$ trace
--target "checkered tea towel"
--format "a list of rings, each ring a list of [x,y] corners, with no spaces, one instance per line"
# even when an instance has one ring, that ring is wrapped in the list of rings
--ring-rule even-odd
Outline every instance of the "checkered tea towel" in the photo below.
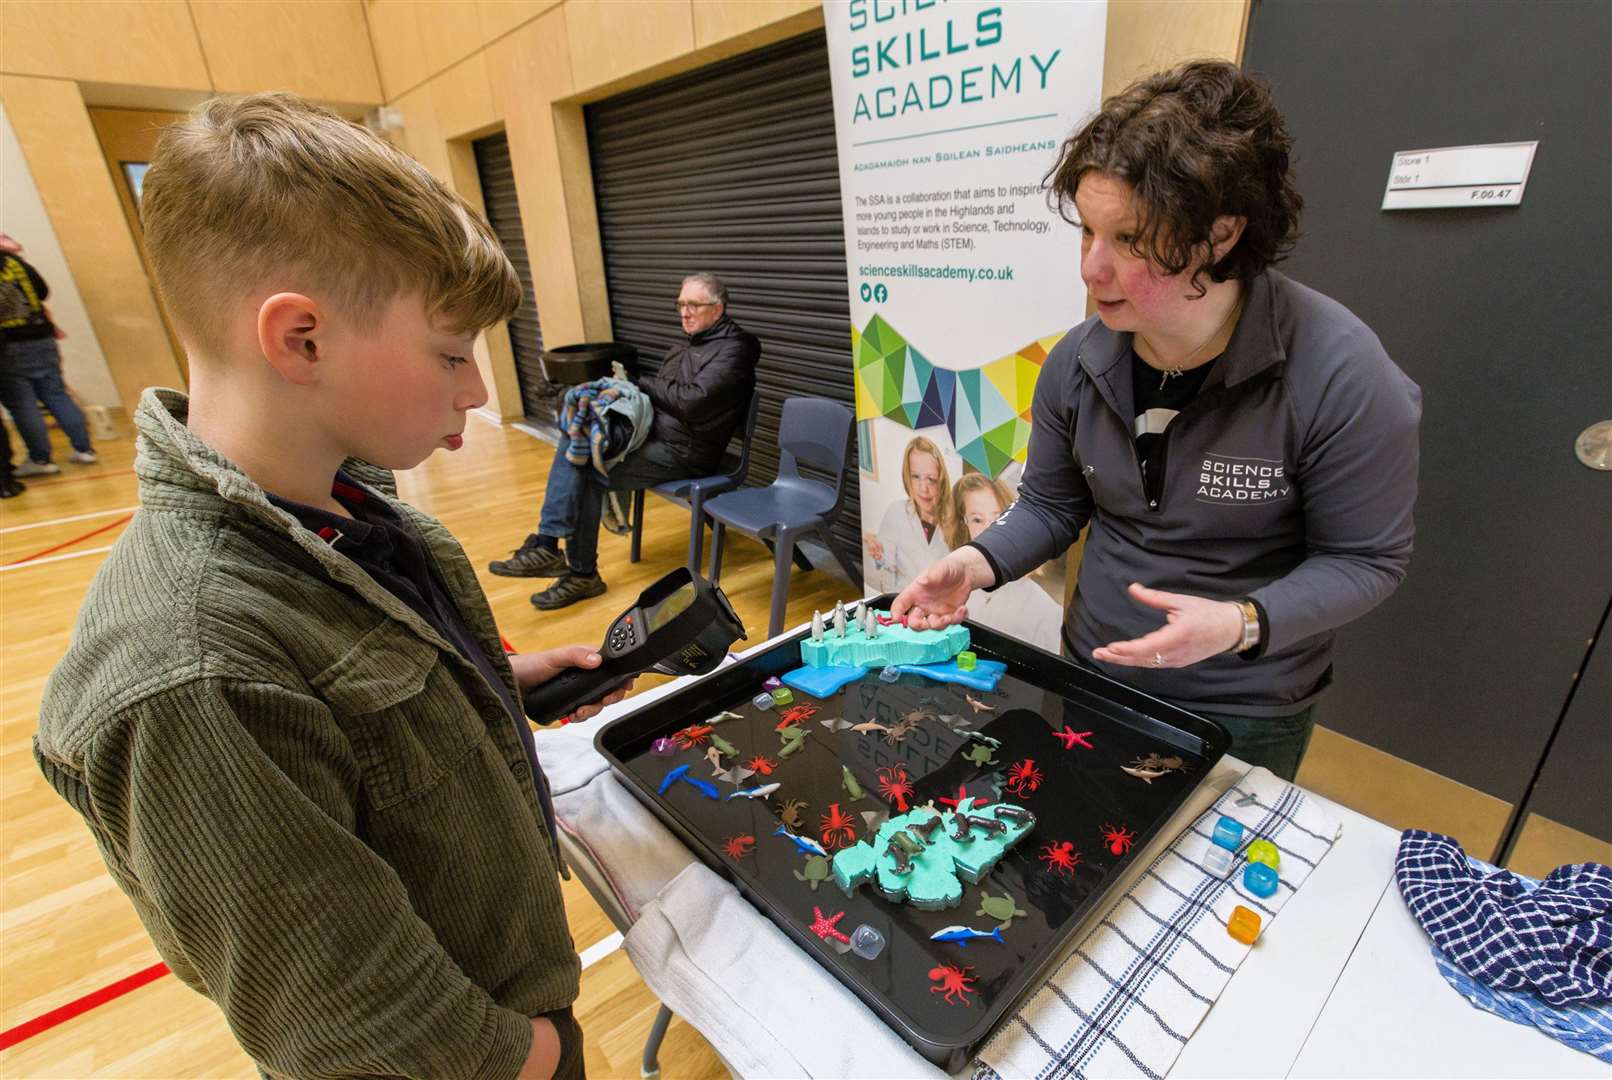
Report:
[[[1263,930],[1335,843],[1342,830],[1337,816],[1319,801],[1261,768],[1250,771],[1145,868],[1131,889],[1113,901],[1016,1014],[1004,1022],[979,1053],[973,1079],[1131,1076],[1164,1077],[1250,949],[1227,934],[1226,921],[1238,903],[1260,914]],[[1269,839],[1281,852],[1277,894],[1263,900],[1244,890],[1240,867],[1224,879],[1211,875],[1201,862],[1216,822],[1223,814],[1244,824],[1243,849],[1254,839]]]

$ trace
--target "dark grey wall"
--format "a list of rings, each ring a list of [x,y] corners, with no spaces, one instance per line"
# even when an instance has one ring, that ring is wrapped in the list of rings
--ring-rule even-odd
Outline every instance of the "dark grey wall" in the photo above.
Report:
[[[1423,387],[1425,402],[1417,546],[1406,585],[1378,611],[1343,631],[1336,687],[1322,702],[1321,723],[1513,802],[1521,797],[1612,591],[1612,474],[1590,471],[1573,458],[1572,440],[1589,423],[1612,416],[1610,279],[1612,238],[1612,149],[1606,118],[1612,94],[1612,3],[1312,3],[1305,0],[1260,0],[1251,17],[1245,66],[1268,76],[1298,144],[1297,176],[1307,203],[1305,235],[1285,271],[1345,303],[1376,330],[1392,357]],[[1522,206],[1513,209],[1379,211],[1395,150],[1536,139],[1541,142]],[[1572,739],[1607,739],[1612,709],[1573,729]]]

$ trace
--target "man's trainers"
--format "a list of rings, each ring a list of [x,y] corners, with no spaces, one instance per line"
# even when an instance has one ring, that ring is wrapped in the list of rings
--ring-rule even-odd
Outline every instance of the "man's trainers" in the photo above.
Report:
[[[582,600],[601,595],[608,590],[599,574],[583,575],[568,573],[549,588],[532,596],[531,603],[540,610],[553,610],[565,607]]]
[[[60,467],[50,462],[36,462],[28,459],[15,467],[14,472],[16,476],[23,477],[52,475],[60,473]]]
[[[93,450],[87,451],[75,451],[70,455],[70,459],[73,463],[86,465],[98,463],[98,454]]]
[[[511,577],[559,577],[567,573],[567,561],[559,550],[541,544],[535,535],[529,535],[521,548],[514,552],[510,559],[493,561],[488,566],[489,572],[495,575]]]
[[[0,499],[7,499],[19,496],[26,490],[26,485],[9,476],[0,479]]]

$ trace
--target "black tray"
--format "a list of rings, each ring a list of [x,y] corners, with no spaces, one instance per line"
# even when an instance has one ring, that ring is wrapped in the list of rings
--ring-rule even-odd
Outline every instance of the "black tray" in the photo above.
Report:
[[[1041,979],[1081,920],[1117,882],[1120,869],[1154,837],[1224,754],[1231,740],[1223,727],[1034,647],[968,622],[976,656],[1008,664],[997,692],[982,693],[912,675],[885,684],[874,670],[825,701],[795,691],[795,704],[818,704],[803,751],[779,761],[778,710],[761,711],[751,704],[764,679],[796,669],[804,631],[602,727],[594,742],[624,782],[704,863],[731,881],[741,893],[932,1063],[952,1072]],[[960,907],[932,912],[886,901],[868,884],[849,897],[829,878],[814,890],[796,877],[806,858],[775,831],[781,800],[805,799],[803,834],[821,841],[820,818],[834,803],[854,817],[857,840],[871,837],[858,812],[892,809],[878,794],[877,770],[905,763],[914,788],[913,805],[966,793],[1027,806],[1037,815],[1036,827],[977,885],[966,885]],[[739,764],[760,752],[779,763],[771,776],[753,776],[740,787],[779,781],[783,787],[768,800],[725,799],[737,787],[714,778],[702,746],[664,757],[651,754],[651,743],[727,709],[743,717],[717,724],[714,731],[740,750]],[[949,722],[928,718],[894,748],[877,732],[829,731],[820,721],[832,717],[893,723],[913,709],[961,718],[968,728],[1000,741],[995,766],[978,766],[961,756],[973,744]],[[960,923],[989,933],[999,922],[977,913],[982,888],[997,898],[1008,892],[1029,915],[1013,919],[1000,944],[988,940],[959,945],[928,940],[939,928]],[[844,911],[837,927],[847,935],[864,922],[883,933],[887,945],[873,961],[835,949],[808,929],[815,905],[827,916]],[[971,968],[967,1005],[947,1001],[930,974],[944,965]],[[660,781],[673,766],[688,763],[690,776],[714,783],[725,798],[715,803],[684,782],[657,796]],[[1121,769],[1152,753],[1184,759],[1185,768],[1146,781]],[[1039,788],[1021,797],[1005,787],[1011,765],[1030,757],[1043,775]],[[1047,847],[1065,840],[1082,856],[1071,872],[1060,875],[1041,858]],[[737,834],[755,837],[754,848],[741,859],[724,854],[724,842]],[[854,804],[842,786],[841,766],[849,766],[868,795]],[[1109,824],[1135,833],[1129,845],[1111,846],[1102,831]],[[1090,734],[1090,750],[1053,737],[1066,727]],[[995,708],[977,712],[964,694]],[[888,609],[888,596],[871,601],[876,610]]]

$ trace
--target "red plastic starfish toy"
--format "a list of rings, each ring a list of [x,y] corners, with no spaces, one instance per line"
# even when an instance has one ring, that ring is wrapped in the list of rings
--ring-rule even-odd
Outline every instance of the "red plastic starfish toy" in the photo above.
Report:
[[[1075,732],[1070,725],[1066,724],[1062,732],[1052,732],[1053,736],[1063,742],[1065,750],[1073,749],[1077,744],[1085,749],[1093,749],[1088,737],[1092,735],[1094,731]]]
[[[837,922],[844,916],[845,912],[840,912],[830,917],[825,917],[819,907],[813,906],[814,920],[808,928],[825,941],[831,938],[837,939],[848,944],[850,939],[836,928]]]

